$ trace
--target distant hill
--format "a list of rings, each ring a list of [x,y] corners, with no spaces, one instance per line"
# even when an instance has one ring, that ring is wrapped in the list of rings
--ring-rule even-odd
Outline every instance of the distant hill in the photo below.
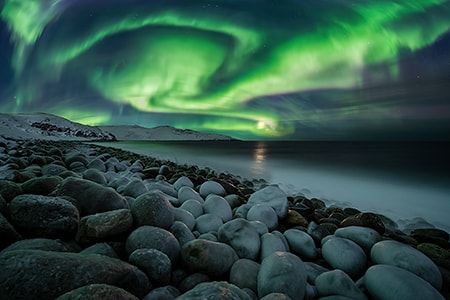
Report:
[[[50,140],[81,141],[100,141],[133,140],[183,141],[216,140],[234,140],[231,137],[217,134],[203,133],[191,130],[183,130],[168,126],[163,126],[152,128],[148,128],[137,126],[90,126],[77,123],[58,116],[44,113],[28,114],[0,114],[0,138],[13,140],[32,139]]]
[[[0,138],[17,140],[22,139],[60,140],[71,141],[75,140],[86,141],[96,140],[107,141],[114,141],[115,137],[110,133],[103,130],[97,127],[79,124],[58,116],[44,113],[37,113],[35,114],[0,114]]]
[[[133,126],[100,126],[99,128],[111,133],[119,140],[147,140],[170,141],[189,141],[212,140],[234,140],[232,137],[216,134],[198,132],[198,131],[178,129],[170,126],[162,126],[151,128],[147,128],[135,125]]]

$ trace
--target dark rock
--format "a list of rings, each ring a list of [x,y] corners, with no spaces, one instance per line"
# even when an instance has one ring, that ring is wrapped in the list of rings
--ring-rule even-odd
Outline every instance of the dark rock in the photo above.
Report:
[[[25,233],[42,237],[62,237],[74,235],[77,229],[79,218],[79,213],[76,207],[68,201],[60,197],[53,197],[38,195],[24,194],[16,197],[12,200],[8,208],[12,223],[16,228],[21,229]]]
[[[81,300],[79,299],[88,300],[97,300],[110,299],[133,300],[138,300],[139,298],[123,289],[113,286],[105,284],[91,284],[73,290],[62,295],[55,299],[60,300]]]
[[[62,178],[58,176],[44,176],[40,177],[37,177],[30,179],[20,185],[22,189],[24,194],[47,195],[49,195],[56,187],[62,180]]]
[[[440,259],[450,259],[450,251],[439,246],[434,244],[428,243],[422,243],[418,245],[417,244],[417,249],[426,255],[433,260]]]
[[[223,243],[200,239],[196,239],[185,244],[181,250],[181,257],[184,264],[188,269],[194,272],[202,272],[211,276],[220,276],[228,273],[234,263],[238,260],[238,256],[231,246]]]
[[[122,195],[129,196],[136,198],[148,192],[148,190],[142,180],[138,179],[132,179],[125,187]]]
[[[44,238],[36,238],[32,239],[21,240],[16,242],[12,244],[3,250],[2,253],[7,251],[20,250],[42,250],[46,251],[65,252],[70,252],[72,249],[60,240],[56,240]]]
[[[0,213],[2,214],[6,214],[7,212],[7,204],[5,200],[1,194],[0,196]]]
[[[299,226],[307,228],[308,224],[308,222],[305,217],[303,217],[300,213],[295,210],[291,209],[289,209],[286,217],[282,220],[282,224],[287,228],[291,228],[297,226]]]
[[[234,285],[230,284],[226,282],[216,282],[206,282],[198,284],[196,287],[178,297],[177,300],[183,300],[206,299],[233,300],[238,300],[236,299],[245,300],[252,300],[252,298],[245,292]]]
[[[180,296],[180,293],[177,288],[176,288],[172,286],[164,286],[166,287],[162,287],[156,288],[154,289],[143,298],[143,300],[173,300],[177,297]]]
[[[360,226],[364,226],[364,225],[363,221],[355,216],[350,216],[346,218],[340,223],[339,227],[357,226],[362,227]]]
[[[178,290],[182,293],[184,293],[192,289],[199,284],[205,282],[210,282],[211,280],[209,276],[205,274],[201,273],[193,273],[184,278],[179,284],[178,286]]]
[[[190,229],[184,223],[176,220],[170,228],[170,231],[177,239],[180,245],[181,246],[190,241],[195,239],[195,238]]]
[[[372,228],[373,229],[377,231],[380,235],[384,234],[385,230],[385,227],[381,219],[378,215],[374,213],[367,212],[365,213],[361,213],[354,216],[359,219],[363,222],[363,226]]]
[[[167,195],[158,190],[154,190],[144,194],[140,196],[132,203],[131,208],[131,212],[135,221],[138,226],[147,225],[159,227],[167,229],[173,224],[174,220],[174,214],[172,210],[172,206],[169,201]]]
[[[41,167],[41,170],[43,175],[52,176],[58,175],[63,172],[64,172],[68,170],[63,166],[56,164],[51,163],[53,164],[48,164]]]
[[[87,166],[88,169],[95,169],[101,172],[106,172],[106,167],[104,162],[99,158],[95,158],[90,162],[89,163]]]
[[[156,249],[137,249],[131,253],[129,258],[129,262],[139,267],[145,273],[152,283],[158,286],[163,286],[169,284],[171,275],[172,268],[172,264],[170,258],[164,253]]]
[[[257,293],[257,278],[260,267],[260,264],[252,260],[243,258],[245,259],[240,259],[235,262],[231,268],[230,273],[230,277],[229,282],[241,288],[248,288]]]
[[[113,189],[101,185],[88,180],[69,177],[62,181],[60,185],[55,189],[54,193],[58,196],[70,196],[77,200],[80,206],[80,214],[83,216],[117,209],[128,208],[128,205],[125,199]]]
[[[219,228],[218,233],[218,237],[219,241],[229,244],[236,252],[237,255],[241,258],[246,258],[254,260],[258,258],[260,250],[260,237],[258,233],[254,227],[250,222],[242,218],[238,218],[230,221],[224,224]]]
[[[132,293],[139,298],[144,297],[150,290],[151,286],[145,274],[136,267],[117,259],[101,255],[86,255],[75,253],[42,251],[38,250],[18,250],[1,253],[0,258],[0,298],[5,299],[54,299],[74,289],[93,283],[104,283],[122,288]]]
[[[0,250],[4,249],[5,248],[15,242],[22,239],[21,235],[20,235],[4,216],[0,212]]]
[[[445,231],[435,228],[424,228],[422,229],[416,229],[411,232],[411,237],[415,239],[421,243],[432,243],[438,245],[443,248],[448,249],[450,249],[450,245],[448,241],[449,239],[449,234]]]
[[[361,213],[361,211],[357,209],[348,207],[343,209],[343,213],[348,217],[349,216],[353,216],[359,213]]]
[[[113,258],[119,258],[118,254],[116,252],[112,246],[107,243],[97,243],[93,245],[87,248],[86,248],[79,252],[81,254],[97,254],[107,256]]]
[[[104,175],[105,174],[98,170],[93,168],[90,168],[83,171],[82,176],[83,179],[86,179],[97,183],[102,185],[106,185],[107,181]]]
[[[87,242],[100,240],[120,235],[129,231],[133,225],[133,218],[129,209],[119,209],[116,210],[90,215],[81,218],[76,237],[77,241],[82,242]]]
[[[79,162],[80,163],[86,167],[89,163],[87,159],[82,153],[74,151],[67,154],[65,160],[66,165],[70,166],[71,164],[75,162]]]
[[[19,184],[12,182],[8,180],[0,180],[0,194],[4,199],[7,202],[9,202],[14,198],[19,195],[23,193],[21,186]]]
[[[126,243],[126,249],[129,256],[131,253],[138,249],[149,248],[153,248],[158,250],[164,253],[169,257],[173,264],[175,264],[180,254],[180,246],[177,240],[173,234],[166,230],[158,227],[150,226],[141,226],[134,230],[128,237]]]

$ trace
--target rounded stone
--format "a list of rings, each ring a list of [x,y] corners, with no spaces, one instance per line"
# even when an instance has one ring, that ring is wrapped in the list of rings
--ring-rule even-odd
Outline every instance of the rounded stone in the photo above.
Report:
[[[353,299],[367,299],[363,292],[357,286],[351,278],[344,272],[338,269],[326,272],[319,275],[315,280],[314,284],[317,290],[319,297],[324,297],[328,296],[337,295],[344,296]]]
[[[202,239],[197,239],[184,244],[181,250],[181,259],[185,266],[192,272],[202,272],[211,276],[220,276],[228,273],[232,266],[239,258],[233,248],[225,243],[215,242]]]
[[[82,178],[85,179],[95,182],[102,185],[106,185],[107,181],[103,173],[96,169],[91,169],[86,169],[82,174]]]
[[[331,266],[336,269],[340,269],[346,273],[352,278],[357,278],[363,274],[365,270],[367,257],[362,248],[357,244],[351,240],[338,237],[332,237],[323,244],[322,249],[322,256],[327,262]]]
[[[252,194],[249,198],[247,203],[251,205],[261,204],[265,204],[271,206],[275,211],[280,219],[282,219],[287,216],[288,210],[288,200],[286,194],[277,186],[268,186],[261,189]]]
[[[422,299],[440,299],[444,300],[444,298],[431,284],[420,277],[404,269],[390,265],[374,265],[367,269],[364,278],[365,286],[374,299],[392,299],[399,300]]]
[[[40,176],[42,177],[38,177],[32,178],[23,183],[22,183],[21,187],[23,191],[23,193],[27,194],[44,195],[49,195],[57,186],[62,180],[62,178],[58,176]]]
[[[240,258],[246,258],[254,260],[258,258],[260,250],[260,237],[258,233],[254,227],[247,220],[239,218],[230,221],[224,224],[219,228],[218,233],[218,237],[219,241],[229,244],[236,252]]]
[[[177,288],[169,285],[168,286],[160,287],[154,289],[143,298],[142,300],[173,300],[179,296],[180,296],[180,293]]]
[[[201,183],[200,189],[199,191],[201,196],[205,199],[208,195],[212,194],[221,196],[225,196],[226,194],[226,192],[224,188],[218,182],[212,181],[205,181],[202,185]]]
[[[180,245],[181,246],[190,241],[195,239],[194,235],[185,223],[179,221],[175,221],[170,228],[170,232],[176,237]]]
[[[104,284],[90,284],[78,288],[66,293],[55,299],[60,300],[76,300],[80,299],[89,300],[115,299],[128,300],[136,300],[140,299],[125,290],[115,286]]]
[[[301,258],[307,260],[312,260],[316,258],[316,249],[314,241],[311,236],[307,233],[303,231],[296,229],[288,229],[283,233],[288,242],[291,252],[297,255]]]
[[[201,203],[203,204],[204,203],[204,199],[201,197],[199,193],[198,193],[192,188],[188,186],[182,186],[178,191],[178,200],[180,204],[182,204],[186,201],[192,199],[196,200]]]
[[[302,260],[292,253],[284,252],[274,252],[263,260],[260,267],[257,280],[258,296],[261,298],[271,293],[283,293],[294,299],[303,299],[306,289],[307,282],[306,281],[306,271]]]
[[[189,212],[196,218],[203,214],[204,212],[203,208],[202,203],[197,200],[192,199],[184,201],[181,205],[180,208],[184,209]]]
[[[220,228],[219,227],[223,225],[223,222],[221,218],[214,214],[205,214],[200,216],[195,220],[196,224],[195,225],[195,229],[200,233],[206,233],[212,231],[216,231]]]
[[[246,292],[231,284],[226,282],[216,282],[204,282],[199,284],[189,291],[183,294],[176,299],[179,300],[183,300],[206,299],[232,300],[253,300]]]
[[[174,207],[176,208],[172,208],[172,210],[174,214],[174,219],[175,221],[179,221],[185,224],[191,231],[194,229],[195,225],[195,219],[191,212],[188,211],[182,208]]]
[[[377,243],[372,247],[371,256],[372,261],[376,264],[383,264],[395,266],[409,271],[424,279],[437,289],[440,290],[442,286],[442,276],[438,268],[434,262],[424,254],[418,250],[412,247],[393,240],[386,240]]]
[[[276,252],[285,252],[288,250],[283,242],[280,237],[275,234],[271,233],[267,233],[261,236],[261,251],[260,255],[261,259],[262,260]]]
[[[134,230],[128,237],[126,241],[126,250],[129,256],[133,252],[138,249],[147,248],[152,249],[156,249],[166,254],[174,264],[176,262],[179,256],[180,252],[180,246],[178,241],[172,233],[164,229],[158,227],[150,226],[141,226]]]
[[[172,266],[170,258],[164,253],[156,249],[136,249],[129,257],[129,262],[135,265],[141,269],[147,275],[151,282],[158,286],[163,286],[169,284],[171,276]]]
[[[123,195],[126,196],[130,196],[136,198],[148,192],[148,190],[142,180],[138,179],[132,179],[125,187],[123,191]]]
[[[243,258],[236,261],[231,268],[230,273],[230,283],[231,283],[241,288],[248,288],[257,293],[257,281],[258,273],[261,265],[252,260]]]
[[[262,222],[267,225],[269,231],[274,230],[278,225],[278,218],[277,214],[274,209],[270,206],[265,204],[257,204],[252,206],[249,210],[247,214],[247,219],[250,221],[258,221]]]
[[[222,219],[223,222],[226,222],[232,219],[232,212],[231,208],[229,204],[223,197],[213,194],[210,194],[206,199],[203,205],[204,212],[214,214],[218,216]]]
[[[350,226],[348,227],[340,228],[336,230],[334,234],[335,236],[349,239],[355,242],[360,246],[361,246],[366,253],[369,254],[371,249],[373,245],[381,240],[380,234],[375,230],[371,228],[366,227],[354,226]]]
[[[172,206],[165,196],[165,194],[157,190],[153,190],[142,195],[135,199],[131,206],[131,212],[135,221],[138,226],[147,225],[159,227],[166,229],[172,225],[174,221],[174,213],[172,209]]]
[[[267,225],[262,222],[258,221],[250,221],[249,223],[254,227],[260,236],[262,236],[264,234],[269,232]]]
[[[194,184],[193,183],[189,178],[185,176],[181,176],[174,182],[173,187],[178,191],[181,187],[186,186],[192,188],[194,188]]]

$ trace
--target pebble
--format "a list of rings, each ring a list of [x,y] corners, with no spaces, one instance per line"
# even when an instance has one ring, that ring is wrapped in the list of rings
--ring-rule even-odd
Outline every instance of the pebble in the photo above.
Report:
[[[172,264],[170,258],[164,253],[156,249],[144,249],[146,248],[133,251],[129,257],[129,262],[135,265],[146,274],[152,283],[157,286],[163,286],[169,284],[171,276]]]
[[[288,242],[291,252],[297,255],[302,259],[307,260],[312,260],[316,258],[316,249],[314,241],[311,236],[307,233],[303,231],[296,229],[289,229],[284,232],[284,235]]]
[[[178,297],[177,300],[184,300],[207,299],[238,300],[252,300],[252,298],[246,293],[234,285],[226,282],[205,282],[199,284],[194,288]]]
[[[260,268],[260,264],[251,259],[241,258],[234,263],[231,268],[230,273],[230,283],[234,284],[241,288],[250,288],[253,292],[257,293],[257,281],[258,273]]]
[[[197,200],[191,199],[185,201],[181,204],[180,208],[184,209],[189,212],[196,218],[200,216],[204,213],[202,202],[201,202]]]
[[[220,228],[219,227],[223,225],[223,223],[222,219],[218,216],[214,214],[204,214],[195,219],[195,229],[202,234],[207,233],[212,231],[216,231]]]
[[[248,212],[246,218],[250,221],[259,221],[263,223],[268,227],[269,231],[271,231],[277,228],[278,224],[278,218],[277,214],[274,209],[270,206],[265,204],[256,204],[251,207]]]
[[[131,211],[134,220],[138,226],[147,225],[159,227],[167,229],[173,224],[174,220],[174,214],[171,204],[164,193],[158,190],[153,190],[140,196],[132,203],[131,207]]]
[[[259,256],[261,243],[260,236],[252,224],[248,221],[244,219],[238,218],[230,221],[224,224],[219,228],[218,233],[218,240],[228,244],[236,251],[237,255],[241,258],[246,258],[256,260]]]
[[[199,191],[200,194],[205,200],[208,195],[212,194],[221,196],[225,196],[227,194],[224,188],[218,183],[214,181],[205,181],[205,182],[201,184]]]
[[[204,212],[207,214],[210,213],[210,214],[214,214],[221,218],[223,222],[226,222],[232,219],[232,211],[230,206],[228,202],[222,197],[214,194],[210,194],[206,199],[203,205]]]
[[[261,236],[261,255],[260,253],[261,260],[263,260],[267,257],[276,252],[284,252],[288,251],[284,243],[278,235],[271,233],[267,233]]]
[[[250,205],[265,204],[271,206],[275,211],[280,219],[282,219],[287,216],[289,206],[286,194],[277,186],[267,186],[257,191],[250,196],[247,203]]]
[[[340,228],[335,231],[334,235],[338,237],[346,238],[355,242],[362,247],[368,256],[373,245],[381,240],[380,234],[375,230],[371,228],[366,227],[354,226],[350,226],[348,227]]]

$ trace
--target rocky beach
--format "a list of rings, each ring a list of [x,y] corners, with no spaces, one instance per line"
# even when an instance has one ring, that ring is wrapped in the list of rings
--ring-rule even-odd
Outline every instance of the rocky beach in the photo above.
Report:
[[[321,199],[287,195],[279,188],[262,179],[251,179],[190,165],[181,165],[125,151],[82,142],[2,139],[0,145],[0,299],[271,299],[450,299],[450,267],[449,234],[437,228],[419,228],[409,232],[401,232],[394,221],[375,212],[361,211],[354,207],[327,207]]]

